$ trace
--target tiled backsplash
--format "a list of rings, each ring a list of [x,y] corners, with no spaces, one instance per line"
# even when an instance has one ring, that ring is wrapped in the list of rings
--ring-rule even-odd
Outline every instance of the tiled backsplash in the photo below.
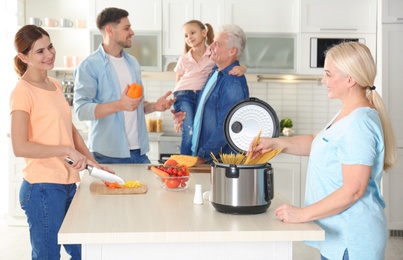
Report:
[[[310,83],[303,82],[299,83],[260,82],[249,82],[250,96],[258,98],[266,102],[274,108],[280,121],[284,117],[292,118],[294,124],[293,128],[297,134],[310,134],[320,131],[325,125],[335,114],[340,109],[341,105],[340,100],[330,100],[327,96],[327,88],[323,85],[314,82]],[[175,85],[175,81],[163,80],[153,80],[143,78],[143,83],[145,87],[145,96],[148,101],[156,100],[168,91],[173,90]],[[161,114],[163,122],[163,131],[173,131],[173,121],[171,111],[166,111]],[[147,116],[157,116],[151,114]]]

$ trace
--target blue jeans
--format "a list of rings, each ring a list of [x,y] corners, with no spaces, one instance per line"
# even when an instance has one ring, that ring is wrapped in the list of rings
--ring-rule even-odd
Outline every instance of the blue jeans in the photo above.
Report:
[[[130,156],[132,157],[124,158],[118,158],[108,157],[96,152],[92,152],[93,155],[97,162],[101,164],[131,164],[136,163],[143,164],[147,164],[151,163],[149,159],[146,154],[142,155],[140,153],[140,149],[135,149],[137,150],[130,150]]]
[[[76,184],[61,184],[45,183],[31,184],[25,180],[22,181],[19,196],[21,207],[25,212],[29,226],[30,238],[32,249],[32,259],[49,260],[55,259],[60,260],[60,246],[58,243],[58,233],[68,209],[75,194],[77,188]],[[71,244],[69,245],[63,245],[66,251],[71,257],[71,259],[77,260],[81,259],[81,244]]]
[[[184,90],[174,92],[174,97],[176,98],[176,102],[174,103],[174,107],[175,111],[179,111],[186,112],[186,117],[183,122],[182,129],[182,139],[180,149],[180,154],[188,155],[192,155],[191,147],[192,145],[193,123],[197,107],[197,102],[200,91]]]
[[[349,258],[348,249],[346,248],[344,252],[344,254],[342,260],[349,260]],[[321,260],[329,260],[329,259],[321,255]]]

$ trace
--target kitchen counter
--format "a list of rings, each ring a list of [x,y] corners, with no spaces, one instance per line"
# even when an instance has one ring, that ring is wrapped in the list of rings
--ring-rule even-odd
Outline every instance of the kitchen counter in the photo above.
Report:
[[[59,244],[79,243],[83,245],[83,259],[190,259],[206,259],[206,254],[227,259],[286,259],[292,259],[292,241],[313,240],[324,240],[324,232],[319,226],[313,223],[297,224],[287,224],[280,221],[273,214],[274,209],[285,202],[277,193],[267,212],[255,215],[235,215],[219,213],[206,199],[203,205],[193,205],[194,184],[202,184],[203,191],[209,190],[209,174],[201,173],[195,173],[191,179],[189,188],[184,191],[168,191],[161,189],[152,172],[148,170],[146,165],[110,165],[123,180],[140,180],[148,186],[147,194],[127,195],[92,195],[89,189],[90,183],[97,180],[85,173],[58,235]]]

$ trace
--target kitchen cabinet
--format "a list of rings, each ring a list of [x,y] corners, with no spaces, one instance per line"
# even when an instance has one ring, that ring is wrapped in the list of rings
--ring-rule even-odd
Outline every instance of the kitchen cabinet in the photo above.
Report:
[[[383,88],[382,94],[389,113],[390,119],[393,125],[396,141],[398,147],[403,147],[403,122],[402,117],[403,105],[401,98],[403,95],[403,89],[401,86],[401,73],[403,66],[403,54],[402,50],[403,42],[403,24],[383,24],[382,57],[383,60],[382,65],[382,82]]]
[[[9,171],[8,176],[8,183],[9,187],[8,194],[8,225],[27,225],[26,219],[25,212],[21,209],[19,201],[19,192],[22,180],[22,171],[25,166],[25,162],[23,158],[15,157],[12,148],[11,144],[11,140],[12,139],[8,138],[8,159],[9,157],[8,166]]]
[[[383,0],[382,3],[382,23],[403,23],[403,0]]]
[[[403,197],[403,190],[401,186],[403,182],[403,123],[402,118],[403,104],[401,100],[403,93],[401,86],[401,69],[403,66],[403,52],[400,50],[403,45],[403,24],[397,22],[393,24],[386,23],[382,24],[382,86],[382,96],[388,112],[394,131],[397,147],[398,145],[398,163],[384,175],[383,185],[383,192],[387,206],[386,210],[388,229],[393,230],[403,230],[403,209],[401,205],[401,201]]]
[[[402,189],[403,179],[403,148],[398,148],[398,163],[392,168],[384,174],[383,183],[383,194],[386,204],[386,208],[385,210],[387,218],[387,228],[390,230],[403,230],[403,210],[402,203],[403,193]]]
[[[301,176],[300,195],[301,193],[300,200],[300,205],[302,208],[305,204],[306,183],[306,182],[309,157],[310,156],[301,156],[300,158],[301,162],[300,167],[301,165]]]
[[[254,0],[250,1],[238,0],[227,0],[225,4],[225,22],[236,24],[243,28],[244,31],[248,33],[297,33],[299,30],[299,0]]]
[[[179,55],[183,54],[184,48],[184,37],[182,31],[182,27],[185,22],[189,20],[193,19],[193,0],[165,0],[162,7],[163,11],[163,26],[162,30],[163,40],[163,55]]]
[[[182,31],[183,24],[189,20],[196,19],[204,23],[208,23],[212,25],[213,29],[217,30],[219,26],[223,23],[224,14],[223,13],[225,0],[164,0],[162,5],[163,13],[163,26],[162,30],[163,38],[163,55],[174,55],[179,56],[183,54],[184,50],[184,37]]]
[[[300,157],[291,155],[283,154],[279,154],[270,161],[273,168],[274,174],[274,192],[280,194],[293,205],[299,207],[301,206],[301,174]]]
[[[116,7],[127,10],[129,13],[129,18],[132,24],[132,28],[136,33],[136,30],[151,30],[160,31],[162,26],[161,19],[162,15],[162,11],[161,0],[133,0],[129,1],[123,0],[89,0],[89,29],[97,29],[96,24],[96,20],[97,16],[104,8],[109,7]]]
[[[330,32],[339,33],[343,32],[356,33],[376,33],[377,11],[377,0],[357,0],[353,1],[347,0],[340,0],[336,1],[332,0],[301,0],[301,33],[314,32]]]

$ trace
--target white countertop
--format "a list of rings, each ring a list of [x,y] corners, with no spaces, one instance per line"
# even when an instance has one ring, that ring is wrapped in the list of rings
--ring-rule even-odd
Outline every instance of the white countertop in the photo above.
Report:
[[[324,232],[319,226],[313,223],[297,224],[287,224],[280,221],[273,215],[274,208],[285,202],[277,193],[268,211],[264,213],[255,215],[235,215],[219,213],[207,200],[202,206],[193,204],[194,187],[196,183],[202,185],[204,191],[209,189],[209,174],[201,173],[195,173],[190,181],[190,187],[184,191],[168,191],[161,189],[155,178],[154,173],[148,170],[146,165],[110,165],[123,180],[140,180],[148,186],[147,194],[127,195],[91,195],[89,188],[91,182],[97,180],[85,173],[67,215],[59,232],[59,243],[66,244],[74,243],[89,244],[165,243],[180,242],[198,243],[203,242],[248,242],[324,240]]]

